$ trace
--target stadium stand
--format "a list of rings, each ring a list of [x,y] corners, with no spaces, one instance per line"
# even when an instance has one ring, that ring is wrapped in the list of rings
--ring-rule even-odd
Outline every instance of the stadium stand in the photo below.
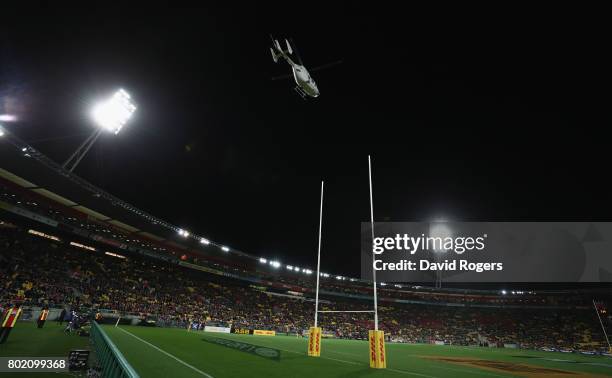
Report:
[[[0,277],[3,284],[0,303],[21,301],[25,307],[48,305],[54,307],[89,308],[96,311],[117,312],[155,320],[157,325],[185,327],[191,322],[251,329],[268,329],[283,333],[296,333],[310,326],[314,306],[309,296],[285,294],[271,286],[254,285],[242,280],[183,267],[175,263],[133,254],[122,258],[29,234],[18,227],[3,227],[0,238]],[[591,308],[582,308],[578,305],[568,309],[551,306],[529,307],[508,307],[489,303],[488,307],[452,306],[453,302],[439,302],[448,297],[441,293],[430,304],[416,303],[385,303],[381,305],[381,326],[393,341],[430,343],[441,341],[456,345],[482,345],[497,346],[516,344],[524,348],[539,348],[604,350],[604,342]],[[326,332],[336,337],[364,339],[372,321],[366,314],[344,313],[322,316],[321,324]],[[372,303],[338,295],[323,295],[323,309],[367,309]]]
[[[258,258],[236,250],[226,253],[212,243],[209,247],[192,238],[177,239],[174,227],[120,200],[77,177],[63,174],[60,168],[40,153],[17,139],[11,138],[14,149],[1,149],[0,154],[8,169],[15,168],[38,181],[33,183],[0,168],[0,307],[19,300],[27,309],[48,305],[53,308],[81,308],[112,315],[131,316],[150,321],[159,326],[187,327],[189,323],[230,326],[247,329],[264,329],[293,334],[311,327],[314,313],[314,277],[259,264]],[[538,348],[604,351],[605,342],[590,300],[595,297],[605,302],[610,302],[609,293],[599,290],[519,291],[501,295],[499,290],[441,289],[411,285],[388,285],[380,287],[378,296],[381,326],[391,340],[399,342],[444,343],[459,345],[516,346],[524,348]],[[331,275],[321,279],[322,310],[370,310],[372,302],[371,282]],[[365,339],[372,320],[370,315],[358,313],[322,314],[320,321],[326,335],[342,338]],[[69,198],[53,193],[54,188],[62,188],[61,193]]]

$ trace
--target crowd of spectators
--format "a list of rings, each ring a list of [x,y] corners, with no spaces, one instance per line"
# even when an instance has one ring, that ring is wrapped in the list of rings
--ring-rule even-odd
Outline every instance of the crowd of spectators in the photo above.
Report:
[[[477,305],[512,306],[590,306],[590,299],[580,294],[548,295],[544,293],[529,292],[521,295],[514,295],[509,291],[507,296],[496,293],[482,293],[458,292],[438,290],[433,292],[409,286],[390,285],[379,289],[379,297],[383,302],[387,299],[399,299],[416,302],[441,303],[453,303],[473,306]],[[0,200],[4,201],[79,229],[127,245],[132,245],[152,251],[167,253],[166,247],[139,238],[131,237],[123,231],[110,224],[85,216],[81,213],[43,198],[36,199],[34,194],[21,192],[0,182]],[[185,261],[246,277],[253,276],[272,282],[277,286],[296,287],[305,292],[314,292],[314,281],[312,277],[295,274],[284,275],[263,270],[256,267],[250,269],[243,267],[186,255],[180,257]],[[360,296],[372,296],[371,283],[334,275],[321,278],[321,290]]]
[[[136,255],[108,255],[101,251],[92,251],[27,234],[20,229],[0,229],[0,303],[19,302],[27,306],[49,306],[54,307],[75,306],[119,312],[156,320],[158,324],[184,326],[193,322],[253,329],[267,329],[290,333],[302,331],[311,326],[315,305],[309,294],[296,295],[240,280],[211,274],[180,266],[174,263]],[[456,345],[493,345],[514,344],[530,348],[547,348],[596,349],[602,347],[604,342],[596,315],[593,310],[541,308],[468,307],[431,305],[382,302],[379,306],[380,326],[392,340],[403,342],[443,342]],[[320,323],[325,333],[344,338],[366,338],[368,329],[373,329],[371,313],[326,313],[320,315]],[[370,310],[372,306],[370,301],[323,295],[319,308],[325,310]]]

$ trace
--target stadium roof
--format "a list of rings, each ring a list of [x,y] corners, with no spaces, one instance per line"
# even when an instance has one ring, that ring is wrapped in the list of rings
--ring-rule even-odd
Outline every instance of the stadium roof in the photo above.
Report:
[[[65,206],[81,212],[94,219],[108,223],[128,233],[135,234],[157,241],[163,241],[172,246],[184,249],[197,254],[206,255],[213,253],[219,257],[223,257],[228,252],[222,250],[223,245],[211,241],[207,248],[203,248],[200,242],[201,236],[192,234],[187,238],[178,235],[179,228],[164,220],[158,218],[106,192],[74,174],[69,172],[37,150],[6,130],[4,135],[0,140],[0,160],[4,169],[0,167],[0,177],[17,185]],[[237,256],[250,259],[259,258],[231,248],[233,259]],[[215,254],[211,249],[218,249]]]

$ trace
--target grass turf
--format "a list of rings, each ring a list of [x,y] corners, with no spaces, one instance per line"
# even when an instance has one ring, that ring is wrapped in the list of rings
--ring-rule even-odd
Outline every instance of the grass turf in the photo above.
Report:
[[[35,322],[18,322],[12,331],[6,343],[0,345],[0,357],[47,357],[58,356],[67,357],[70,350],[79,349],[89,349],[89,338],[72,335],[68,335],[63,333],[65,326],[61,326],[57,323],[53,321],[47,321],[45,325],[42,329],[38,329]],[[15,373],[14,375],[21,378],[34,377],[42,378],[46,376],[51,377],[71,376],[66,374],[48,373]],[[9,373],[0,373],[1,376],[9,376]]]
[[[183,329],[171,329],[123,326],[118,328],[105,325],[104,329],[141,377],[212,377],[216,378],[239,377],[271,378],[300,377],[316,378],[337,377],[422,377],[426,378],[497,377],[521,376],[530,377],[564,377],[573,378],[612,375],[612,359],[602,357],[532,351],[427,345],[387,344],[388,369],[383,370],[370,369],[368,361],[368,343],[363,341],[324,339],[322,343],[322,355],[319,359],[306,356],[307,340],[281,336],[270,337],[264,336],[220,334],[215,333],[189,332]],[[212,338],[222,338],[280,350],[282,355],[278,361],[205,341]],[[458,362],[463,359],[495,361],[496,366],[504,365],[503,369],[474,367]],[[555,369],[546,372],[539,370],[511,369],[520,365],[536,368]],[[455,362],[441,361],[435,358],[455,359]]]

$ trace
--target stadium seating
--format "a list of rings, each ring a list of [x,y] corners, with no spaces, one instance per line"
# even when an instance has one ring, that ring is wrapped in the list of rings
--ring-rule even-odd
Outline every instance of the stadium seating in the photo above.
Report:
[[[158,260],[134,254],[122,258],[80,248],[28,234],[23,228],[0,228],[0,277],[2,284],[0,303],[5,304],[18,300],[27,306],[47,305],[58,307],[67,306],[109,310],[156,320],[158,325],[184,327],[191,321],[244,328],[273,330],[293,333],[311,326],[315,306],[309,295],[289,295],[271,287],[250,284],[246,281],[212,274],[180,266],[173,262]],[[603,340],[597,319],[591,307],[581,308],[577,302],[571,310],[545,305],[539,306],[509,307],[502,297],[481,299],[489,302],[489,307],[456,306],[478,300],[478,295],[451,295],[447,293],[389,292],[381,291],[386,295],[401,298],[426,298],[430,303],[394,303],[390,301],[380,304],[381,326],[393,341],[430,343],[440,341],[457,345],[492,345],[517,344],[526,348],[565,348],[580,349],[585,345],[603,348]],[[364,339],[372,326],[370,314],[344,313],[340,314],[323,314],[320,318],[323,329],[336,337]],[[363,310],[371,308],[371,301],[350,298],[341,295],[347,292],[367,293],[367,288],[327,283],[325,289],[340,295],[322,295],[322,309]],[[571,301],[571,297],[561,300],[548,302]]]

